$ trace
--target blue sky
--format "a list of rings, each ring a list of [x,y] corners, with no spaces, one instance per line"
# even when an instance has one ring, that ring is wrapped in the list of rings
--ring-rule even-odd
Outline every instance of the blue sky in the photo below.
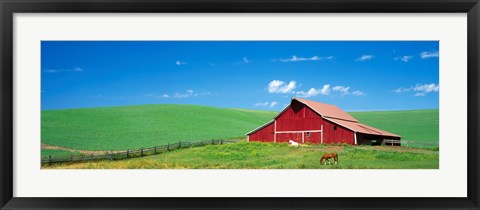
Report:
[[[435,41],[41,41],[41,100],[42,110],[73,108],[151,104],[194,104],[220,107],[268,110],[281,110],[294,96],[326,103],[334,104],[347,111],[386,110],[405,110],[438,108],[439,76],[439,43]]]

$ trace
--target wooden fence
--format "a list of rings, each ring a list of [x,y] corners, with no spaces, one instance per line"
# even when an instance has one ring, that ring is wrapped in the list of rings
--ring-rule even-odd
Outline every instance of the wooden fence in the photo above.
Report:
[[[406,143],[406,140],[399,140],[389,139],[385,139],[384,142],[385,145],[390,145],[392,146],[396,145],[400,145],[402,143]]]
[[[223,144],[234,143],[241,141],[242,140],[216,140],[212,139],[207,141],[185,142],[180,141],[177,143],[162,145],[153,147],[136,149],[134,150],[129,150],[118,152],[111,152],[100,155],[73,155],[69,157],[65,157],[57,158],[51,156],[51,154],[48,158],[40,160],[42,164],[62,163],[71,162],[91,161],[100,160],[120,160],[158,154],[184,148],[196,147],[201,146],[219,144],[219,145]]]

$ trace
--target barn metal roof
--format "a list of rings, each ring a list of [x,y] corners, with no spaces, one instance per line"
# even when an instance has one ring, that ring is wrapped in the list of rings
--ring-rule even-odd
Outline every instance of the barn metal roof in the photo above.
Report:
[[[273,119],[264,124],[260,126],[245,134],[246,135],[248,135],[254,133],[259,130],[269,125],[275,121]]]
[[[336,106],[334,105],[317,102],[299,98],[294,98],[291,100],[296,100],[306,105],[322,116],[328,118],[333,118],[351,121],[355,122],[359,122],[355,118],[350,115]]]
[[[398,135],[385,131],[366,125],[361,123],[350,115],[336,106],[308,100],[299,98],[294,98],[291,100],[296,100],[306,105],[322,116],[326,119],[337,124],[347,128],[353,131],[366,134],[387,136],[400,137]]]
[[[334,123],[347,128],[356,132],[361,133],[375,135],[387,136],[396,137],[401,137],[401,136],[385,131],[357,122],[354,122],[336,119],[330,118],[325,118],[328,120]]]

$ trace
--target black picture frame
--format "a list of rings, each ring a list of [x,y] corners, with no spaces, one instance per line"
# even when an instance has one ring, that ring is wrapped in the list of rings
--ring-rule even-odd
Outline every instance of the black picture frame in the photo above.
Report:
[[[479,90],[479,20],[480,6],[478,0],[351,0],[226,0],[90,0],[83,1],[71,0],[0,0],[1,18],[1,54],[0,58],[1,70],[1,78],[0,93],[1,103],[0,186],[0,209],[168,209],[321,209],[383,209],[387,208],[398,209],[479,209],[479,143],[479,128],[478,124],[479,114],[478,98]],[[463,198],[352,198],[275,198],[271,197],[259,198],[40,198],[13,197],[13,124],[13,112],[15,108],[13,102],[13,14],[18,13],[158,13],[166,13],[284,13],[431,13],[467,13],[468,23],[468,127],[468,180],[467,197]]]

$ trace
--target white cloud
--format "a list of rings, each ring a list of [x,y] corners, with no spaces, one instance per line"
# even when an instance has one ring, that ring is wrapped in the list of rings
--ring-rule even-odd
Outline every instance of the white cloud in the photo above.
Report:
[[[274,59],[274,61],[279,60],[281,62],[290,62],[307,61],[312,61],[329,60],[334,59],[334,57],[333,56],[321,57],[317,56],[309,57],[298,57],[294,55],[290,58],[282,59],[283,58],[278,59]]]
[[[284,81],[278,80],[272,80],[268,85],[268,92],[273,93],[289,93],[293,91],[296,87],[296,82],[294,81],[290,81],[287,85]]]
[[[418,84],[415,86],[410,87],[406,88],[398,88],[393,92],[400,93],[407,92],[411,92],[411,91],[415,92],[414,96],[426,96],[427,93],[436,92],[440,91],[439,90],[439,85],[434,83],[429,83],[431,84]]]
[[[414,91],[421,92],[429,93],[430,92],[438,92],[439,90],[439,85],[434,83],[430,83],[432,84],[422,84],[424,85],[417,84],[413,89]]]
[[[42,72],[49,73],[56,73],[60,71],[56,69],[47,69]]]
[[[367,95],[364,92],[356,90],[352,92],[350,92],[350,87],[346,86],[336,86],[332,88],[332,90],[340,93],[340,95],[347,95],[362,96]]]
[[[413,60],[413,56],[399,56],[401,57],[396,57],[395,60],[400,60],[404,62],[409,62],[412,58]]]
[[[259,107],[271,107],[271,108],[279,104],[277,103],[279,102],[273,101],[271,102],[262,102],[254,104],[254,106]]]
[[[329,84],[325,84],[321,89],[311,88],[307,91],[298,91],[294,92],[297,96],[305,98],[313,97],[319,95],[330,95],[331,91],[337,92],[341,95],[347,95],[362,96],[366,95],[364,92],[356,90],[352,92],[350,92],[350,87],[344,86],[335,86],[331,89]]]
[[[364,92],[356,90],[357,91],[353,91],[352,94],[352,95],[357,96],[362,96],[366,95]]]
[[[247,64],[251,62],[246,58],[248,57],[243,57],[242,59],[244,63],[246,63]]]
[[[209,95],[212,93],[210,92],[197,92],[191,89],[189,89],[182,93],[177,92],[174,94],[164,94],[160,96],[163,98],[187,98],[197,96],[205,95]],[[157,94],[152,93],[150,94],[155,94],[150,96],[154,96]],[[146,95],[149,96],[149,94]]]
[[[413,96],[425,96],[426,94],[427,93],[420,92],[418,93],[417,93]]]
[[[356,61],[363,61],[361,62],[371,60],[375,57],[372,55],[362,55],[362,56],[356,59]]]
[[[275,80],[271,81],[268,85],[268,90],[270,93],[274,93],[278,91],[278,89],[285,83],[282,81],[278,80]]]
[[[319,95],[330,95],[332,91],[339,93],[341,95],[350,95],[361,96],[366,95],[364,92],[356,90],[350,93],[350,87],[346,86],[335,86],[331,88],[330,84],[326,84],[322,87],[317,89],[313,87],[305,91],[294,91],[297,87],[297,83],[295,81],[291,81],[287,84],[286,82],[279,80],[272,80],[268,85],[267,89],[269,93],[281,93],[286,94],[291,93],[296,95],[299,97],[307,98],[312,97]],[[287,95],[283,97],[288,97]]]
[[[327,85],[324,85],[322,89],[320,89],[320,93],[323,95],[329,95],[330,93],[330,88],[329,90],[330,85],[329,84],[325,84]]]
[[[336,86],[331,89],[334,91],[336,91],[341,93],[341,95],[348,95],[349,93],[349,91],[350,87],[340,86]]]
[[[194,94],[193,90],[189,89],[191,90],[188,90],[184,93],[176,93],[171,97],[176,98],[187,98],[193,96],[193,92]]]
[[[83,72],[84,70],[83,68],[77,67],[73,67],[75,68],[65,69],[47,69],[43,70],[43,72],[48,73],[53,73],[70,72]]]
[[[331,85],[327,84],[322,87],[324,88],[319,89],[311,88],[307,91],[299,91],[295,92],[298,96],[302,97],[307,98],[319,95],[329,95],[330,93],[330,86]]]
[[[420,57],[423,59],[431,58],[435,57],[439,57],[439,53],[438,51],[434,51],[430,52],[426,51],[421,53],[420,52]]]
[[[178,98],[187,98],[191,96],[192,96],[192,94],[186,93],[174,93],[176,94],[171,97]]]
[[[254,104],[254,106],[259,107],[265,107],[269,105],[269,102],[265,102],[261,103],[258,103]]]
[[[174,63],[178,66],[185,65],[188,63],[178,60]]]
[[[353,90],[352,95],[358,96],[362,96],[366,95],[364,92],[360,91],[354,91]]]

